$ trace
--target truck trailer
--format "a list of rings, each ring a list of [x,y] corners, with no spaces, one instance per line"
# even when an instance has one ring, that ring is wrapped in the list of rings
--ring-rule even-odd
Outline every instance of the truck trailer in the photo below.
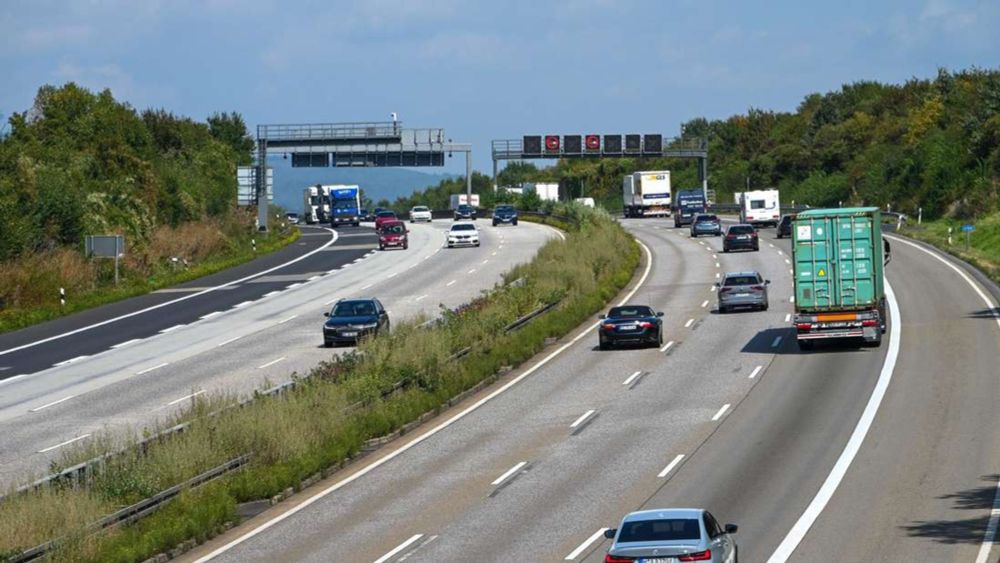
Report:
[[[328,221],[330,211],[329,202],[329,190],[318,184],[303,189],[303,201],[304,205],[303,214],[303,219],[306,224],[314,224]]]
[[[816,340],[847,340],[871,347],[880,346],[887,323],[883,266],[889,262],[889,244],[882,239],[880,210],[874,207],[861,208],[817,209],[797,213],[792,224],[793,277],[795,306],[794,326],[799,347],[804,350],[812,349]]]
[[[674,220],[674,227],[678,228],[684,225],[690,225],[694,219],[695,215],[706,212],[706,201],[703,189],[689,189],[687,190],[680,190],[673,196],[673,208],[672,212]]]
[[[451,194],[450,199],[450,209],[452,210],[457,209],[459,205],[465,204],[470,205],[473,207],[479,207],[480,201],[479,194],[466,194]]]
[[[623,205],[625,217],[669,216],[671,212],[671,196],[670,171],[640,171],[623,177]]]

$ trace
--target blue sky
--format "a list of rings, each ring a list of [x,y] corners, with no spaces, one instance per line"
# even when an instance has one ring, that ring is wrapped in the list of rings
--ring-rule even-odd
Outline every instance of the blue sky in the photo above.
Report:
[[[0,114],[28,109],[40,84],[73,81],[94,89],[106,87],[138,108],[161,107],[200,119],[217,110],[239,111],[250,124],[383,120],[394,110],[408,127],[443,127],[450,138],[474,143],[476,169],[490,170],[489,140],[532,133],[647,132],[677,133],[681,122],[696,116],[725,117],[754,107],[791,111],[808,92],[836,90],[842,83],[865,79],[893,82],[934,75],[937,68],[996,67],[1000,59],[1000,1],[918,0],[906,2],[756,2],[585,0],[459,2],[455,0],[385,0],[300,2],[213,0],[189,1],[5,0],[0,9]],[[465,172],[460,158],[454,158],[447,171]]]

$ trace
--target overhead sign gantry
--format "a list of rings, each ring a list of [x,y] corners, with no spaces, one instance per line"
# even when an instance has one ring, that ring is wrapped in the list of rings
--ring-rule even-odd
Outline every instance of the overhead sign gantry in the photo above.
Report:
[[[266,165],[268,153],[290,154],[292,167],[407,167],[444,166],[446,156],[456,152],[464,152],[466,156],[466,191],[471,194],[471,143],[455,143],[445,137],[444,129],[404,129],[400,121],[394,120],[387,122],[360,122],[311,124],[258,125],[257,130],[257,170]],[[258,220],[261,228],[267,229],[267,207],[265,174],[259,173],[255,175],[255,194],[258,207]]]

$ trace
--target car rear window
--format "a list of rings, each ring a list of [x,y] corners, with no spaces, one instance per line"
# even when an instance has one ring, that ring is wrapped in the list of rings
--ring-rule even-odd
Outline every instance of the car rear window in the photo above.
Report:
[[[428,208],[423,206],[418,206],[413,208],[413,211],[418,212],[423,212],[428,211]]]
[[[659,519],[629,522],[624,524],[617,539],[618,543],[631,542],[671,541],[678,540],[697,540],[701,538],[700,526],[697,519]]]
[[[366,316],[375,314],[375,307],[373,303],[369,301],[353,301],[338,303],[334,308],[330,316],[339,317]]]
[[[752,285],[758,284],[760,280],[754,276],[730,276],[725,279],[724,285],[727,286]]]
[[[379,217],[395,217],[395,213],[392,211],[381,211],[377,213],[378,218]]]
[[[697,218],[698,221],[718,221],[718,220],[717,216],[713,215],[699,215]]]
[[[732,234],[749,234],[754,232],[754,228],[749,225],[736,225],[729,228],[728,232]]]
[[[472,231],[476,229],[475,225],[470,224],[466,223],[454,225],[451,228],[452,231]]]
[[[626,306],[624,307],[615,307],[610,310],[608,317],[612,318],[633,317],[644,317],[653,316],[652,310],[648,307],[644,306]]]
[[[405,227],[402,225],[397,223],[395,224],[390,224],[384,227],[383,226],[383,231],[387,233],[397,234],[405,232]]]

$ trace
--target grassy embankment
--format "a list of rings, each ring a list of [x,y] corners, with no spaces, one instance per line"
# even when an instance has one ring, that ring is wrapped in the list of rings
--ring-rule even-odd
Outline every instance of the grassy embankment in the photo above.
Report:
[[[976,221],[963,221],[951,219],[944,219],[933,221],[926,221],[921,225],[912,224],[903,228],[901,234],[929,243],[973,265],[982,271],[994,281],[1000,284],[1000,214],[993,214]],[[976,229],[969,237],[969,250],[966,249],[966,236],[961,230],[961,226],[966,223],[973,223]],[[948,244],[948,227],[952,229],[952,244]]]
[[[226,523],[235,521],[237,503],[272,497],[332,471],[361,450],[366,440],[387,435],[427,413],[441,409],[450,399],[543,350],[546,338],[565,335],[595,314],[630,281],[641,257],[633,238],[603,212],[574,207],[553,210],[578,222],[566,233],[567,241],[549,241],[530,263],[517,266],[505,276],[506,283],[455,312],[443,311],[442,321],[428,329],[418,327],[424,318],[395,323],[393,333],[362,344],[360,350],[319,365],[301,385],[281,397],[259,399],[243,409],[232,409],[212,418],[196,416],[233,401],[233,397],[212,397],[197,401],[176,419],[196,420],[189,431],[151,447],[148,455],[116,459],[85,487],[22,495],[0,504],[0,554],[14,552],[59,536],[67,538],[54,558],[61,561],[140,561],[190,539],[203,540],[219,532]],[[183,495],[165,508],[134,525],[99,534],[89,534],[85,527],[101,515],[149,496],[247,452],[252,455],[250,466]],[[106,435],[65,455],[60,466],[70,465],[136,439]],[[515,332],[504,334],[504,326],[542,305],[558,301],[559,306]],[[469,346],[469,352],[454,360],[455,352]]]
[[[253,233],[252,217],[242,212],[234,212],[227,216],[184,223],[177,227],[159,226],[148,243],[136,248],[129,248],[130,241],[126,241],[126,254],[120,265],[120,284],[114,286],[114,264],[112,259],[87,259],[81,249],[62,247],[26,255],[0,264],[0,333],[14,330],[112,302],[168,287],[230,268],[279,249],[297,240],[300,234],[299,229],[283,224],[276,215],[270,224],[278,226],[269,233]],[[65,288],[67,305],[61,306],[59,300],[59,288]],[[170,260],[173,256],[180,259],[176,264]],[[256,241],[256,251],[251,241]]]

